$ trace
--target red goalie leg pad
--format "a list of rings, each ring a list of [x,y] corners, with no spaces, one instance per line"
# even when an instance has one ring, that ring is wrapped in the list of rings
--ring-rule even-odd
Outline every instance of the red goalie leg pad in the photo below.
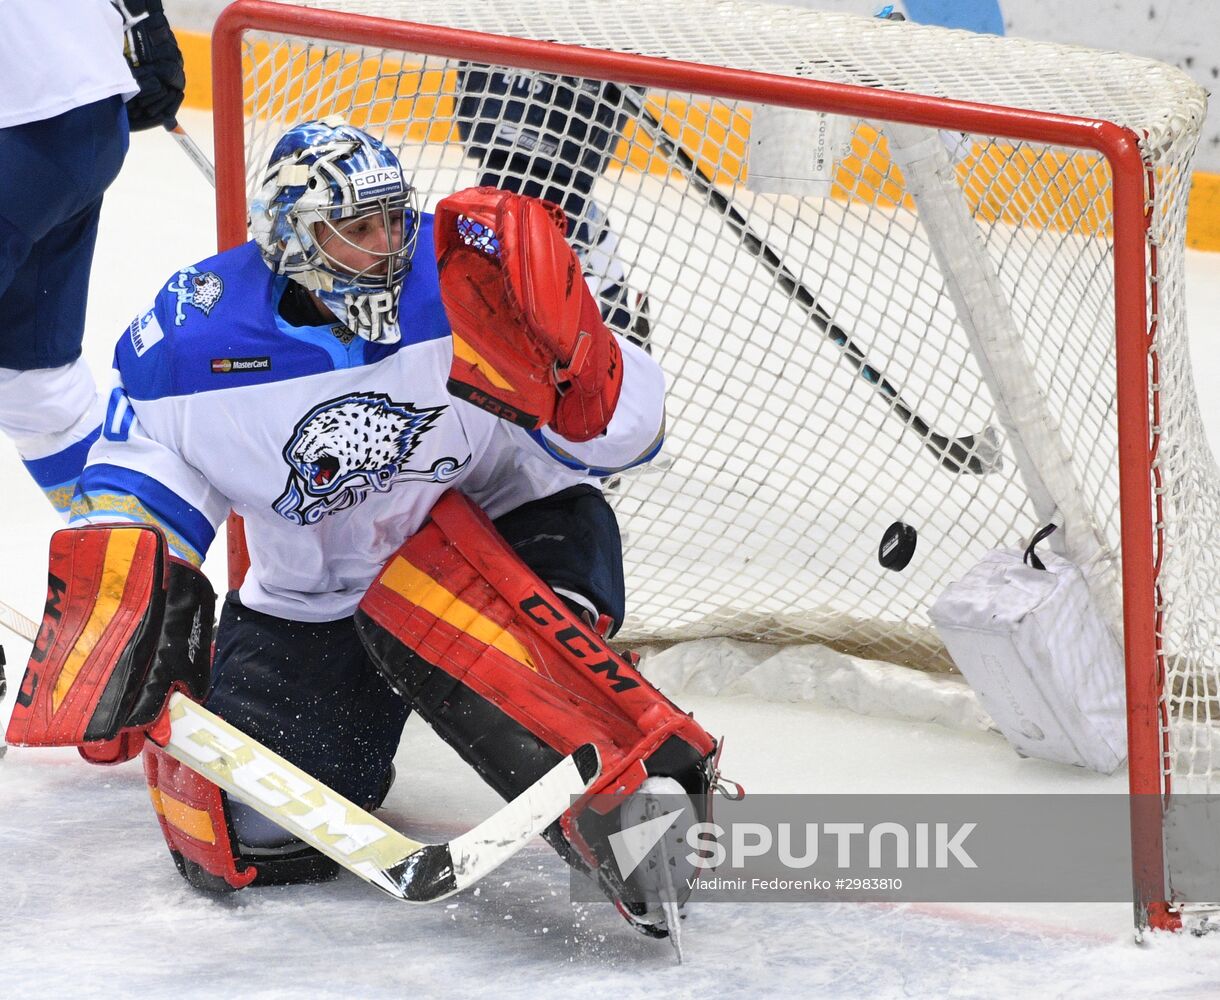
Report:
[[[194,865],[234,889],[244,888],[256,878],[257,868],[245,865],[239,870],[224,802],[220,789],[152,743],[147,743],[144,750],[143,763],[151,799],[167,843],[178,867],[186,875],[186,865]]]
[[[391,558],[362,601],[355,619],[368,649],[395,686],[409,697],[421,672],[407,652],[446,674],[512,720],[518,728],[562,756],[588,740],[596,743],[603,759],[603,777],[590,793],[634,790],[646,775],[646,760],[673,739],[685,745],[687,763],[708,758],[716,744],[704,729],[651,686],[624,657],[613,651],[598,634],[572,614],[550,588],[523,564],[481,511],[465,497],[451,491],[432,510],[432,520]]]
[[[62,746],[90,744],[85,759],[110,763],[135,756],[142,742],[141,730],[156,719],[172,689],[201,694],[207,685],[214,595],[205,577],[194,568],[170,558],[163,536],[154,528],[139,524],[64,529],[53,534],[50,548],[47,603],[7,731],[8,741],[20,745]]]

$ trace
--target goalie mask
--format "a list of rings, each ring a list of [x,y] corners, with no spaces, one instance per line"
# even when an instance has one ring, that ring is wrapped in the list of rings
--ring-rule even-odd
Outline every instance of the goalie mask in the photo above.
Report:
[[[302,123],[287,131],[275,146],[251,208],[250,228],[268,266],[312,291],[359,336],[374,343],[396,343],[400,337],[397,316],[402,283],[408,273],[420,226],[414,188],[405,180],[397,157],[384,143],[336,119]]]

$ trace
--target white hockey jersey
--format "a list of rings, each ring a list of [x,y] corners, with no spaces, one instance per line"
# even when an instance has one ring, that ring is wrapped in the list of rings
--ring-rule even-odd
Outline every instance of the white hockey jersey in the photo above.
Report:
[[[124,56],[123,20],[108,0],[0,0],[0,128],[46,119],[117,94],[128,100],[139,91]]]
[[[351,614],[376,573],[400,544],[423,524],[433,504],[448,489],[460,489],[495,517],[527,501],[650,460],[662,442],[664,379],[659,366],[642,350],[623,340],[624,378],[621,400],[605,434],[585,444],[570,443],[549,431],[527,432],[449,395],[445,386],[451,359],[450,328],[440,300],[435,262],[426,250],[418,254],[404,286],[400,308],[401,343],[372,345],[339,325],[292,327],[277,314],[286,279],[272,274],[252,242],[179,271],[121,337],[115,351],[115,378],[102,435],[91,452],[74,503],[73,523],[140,520],[163,528],[176,555],[199,564],[230,507],[244,517],[251,567],[239,595],[248,608],[303,622],[332,620]],[[431,216],[423,216],[419,247],[432,246]]]

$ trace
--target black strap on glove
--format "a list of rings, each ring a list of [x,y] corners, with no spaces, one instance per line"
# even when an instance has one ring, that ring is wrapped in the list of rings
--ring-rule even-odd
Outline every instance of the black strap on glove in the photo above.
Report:
[[[134,132],[159,126],[172,127],[184,96],[185,76],[182,54],[163,11],[162,0],[110,0],[122,17],[125,40],[124,54],[141,91],[126,104],[130,127]]]

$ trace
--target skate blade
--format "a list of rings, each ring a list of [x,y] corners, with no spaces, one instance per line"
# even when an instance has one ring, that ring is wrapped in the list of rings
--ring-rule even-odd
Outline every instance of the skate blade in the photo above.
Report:
[[[682,941],[681,922],[681,917],[679,904],[673,901],[662,902],[669,939],[674,951],[678,965],[683,964],[684,956]]]

